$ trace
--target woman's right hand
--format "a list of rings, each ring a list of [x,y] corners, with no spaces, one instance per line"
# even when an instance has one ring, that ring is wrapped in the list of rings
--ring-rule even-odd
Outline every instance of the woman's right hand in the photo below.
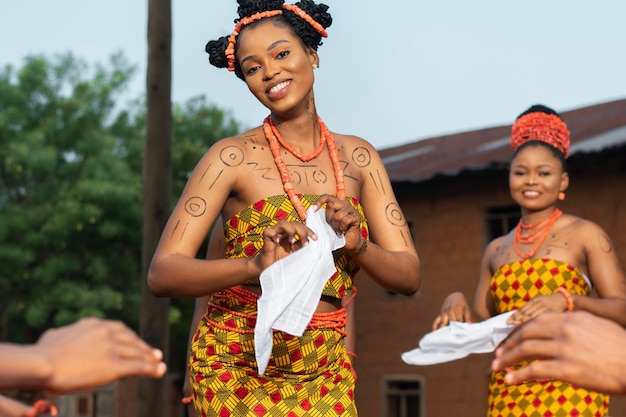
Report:
[[[464,295],[460,292],[454,292],[447,296],[443,304],[439,315],[435,318],[432,327],[433,331],[446,326],[452,321],[458,321],[471,323],[471,309]]]
[[[317,235],[309,228],[300,222],[281,220],[275,225],[264,229],[263,234],[264,245],[258,256],[256,257],[256,261],[261,271],[262,271],[277,261],[300,249],[308,243],[310,239],[317,240]]]

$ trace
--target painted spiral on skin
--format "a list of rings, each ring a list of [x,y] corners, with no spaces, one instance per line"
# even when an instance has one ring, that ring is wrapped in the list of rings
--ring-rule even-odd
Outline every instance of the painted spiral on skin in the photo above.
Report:
[[[363,147],[358,147],[353,150],[352,154],[352,158],[354,162],[358,167],[362,168],[368,166],[371,162],[371,156],[369,150]]]
[[[206,209],[206,202],[203,198],[199,197],[191,197],[185,204],[184,208],[187,213],[194,217],[200,217],[205,213]]]
[[[400,208],[397,203],[390,203],[386,208],[386,214],[387,218],[391,224],[401,227],[406,226],[406,220],[402,213]]]
[[[221,150],[220,154],[220,158],[225,165],[231,167],[235,167],[241,164],[244,159],[244,155],[243,151],[239,148],[235,146],[227,146]]]

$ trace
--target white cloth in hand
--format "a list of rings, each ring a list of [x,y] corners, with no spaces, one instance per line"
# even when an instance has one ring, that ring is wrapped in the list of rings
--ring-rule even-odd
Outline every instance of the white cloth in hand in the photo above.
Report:
[[[463,358],[474,353],[486,353],[494,351],[501,341],[505,339],[515,326],[505,322],[514,311],[510,311],[493,317],[487,320],[476,323],[468,323],[456,321],[451,321],[449,325],[426,334],[420,339],[419,347],[401,355],[403,361],[408,364],[415,365],[427,365],[443,363]]]
[[[324,209],[320,209],[316,212],[310,207],[307,213],[306,225],[317,234],[317,240],[311,240],[303,247],[266,268],[260,275],[262,294],[258,301],[258,314],[254,332],[255,344],[255,354],[259,375],[263,374],[269,362],[273,344],[272,329],[282,331],[295,336],[301,336],[309,323],[317,307],[325,284],[331,276],[337,272],[332,253],[345,245],[344,235],[338,236],[327,222]]]

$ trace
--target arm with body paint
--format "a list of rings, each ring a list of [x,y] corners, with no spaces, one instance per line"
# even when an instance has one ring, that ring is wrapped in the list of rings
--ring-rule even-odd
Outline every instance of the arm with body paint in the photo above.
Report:
[[[347,173],[358,171],[361,178],[361,201],[369,227],[372,241],[365,240],[360,233],[360,217],[356,211],[347,201],[338,199],[332,196],[322,196],[316,203],[317,207],[326,204],[327,221],[335,231],[343,233],[346,239],[345,251],[354,258],[364,272],[381,286],[389,290],[408,295],[415,293],[420,287],[420,261],[414,246],[407,221],[396,199],[386,170],[378,153],[368,142],[351,136],[347,141],[353,148],[352,161],[348,161]]]

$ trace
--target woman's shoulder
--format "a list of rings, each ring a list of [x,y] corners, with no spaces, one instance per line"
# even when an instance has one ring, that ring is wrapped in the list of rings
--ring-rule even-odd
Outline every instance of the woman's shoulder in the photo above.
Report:
[[[497,237],[491,240],[487,245],[484,251],[484,256],[489,257],[501,252],[512,244],[512,233],[508,233],[508,234]]]
[[[563,229],[567,229],[568,231],[572,231],[578,234],[579,233],[585,234],[592,233],[604,232],[601,226],[591,220],[580,217],[575,215],[563,213],[562,217],[563,225]]]
[[[252,128],[233,136],[223,138],[217,141],[213,146],[221,147],[222,148],[228,146],[240,146],[251,143],[262,145],[267,143],[266,142],[263,132],[262,126],[258,126],[253,128]]]
[[[354,161],[357,166],[361,168],[372,166],[371,164],[378,166],[382,165],[382,160],[376,148],[368,141],[356,135],[338,134],[333,133],[337,148],[340,154],[343,154],[345,159]]]
[[[237,135],[223,138],[217,141],[208,149],[207,154],[211,154],[221,158],[227,158],[224,162],[231,161],[237,161],[240,155],[242,157],[251,150],[258,149],[267,145],[263,133],[262,127],[259,126],[243,132]]]
[[[338,145],[342,145],[350,149],[354,149],[359,147],[366,148],[374,150],[374,148],[372,144],[366,140],[356,135],[344,134],[332,132],[333,137]]]
[[[564,235],[574,237],[575,240],[584,246],[597,242],[610,242],[611,240],[609,235],[606,230],[594,221],[577,216],[568,214],[564,214],[563,217],[564,223],[563,227]]]

